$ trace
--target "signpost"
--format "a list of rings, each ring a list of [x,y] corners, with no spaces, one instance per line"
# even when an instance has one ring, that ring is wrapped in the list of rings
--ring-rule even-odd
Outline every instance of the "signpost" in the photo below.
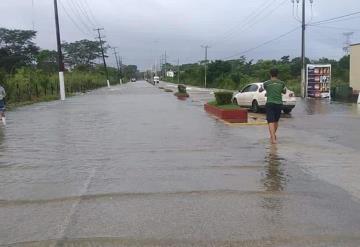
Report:
[[[312,98],[331,98],[331,66],[330,64],[322,65],[313,64],[309,64],[307,65],[306,76],[306,96]]]

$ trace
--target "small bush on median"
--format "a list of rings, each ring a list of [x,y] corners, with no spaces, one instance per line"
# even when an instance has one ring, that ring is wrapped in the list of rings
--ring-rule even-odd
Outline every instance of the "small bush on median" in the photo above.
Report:
[[[178,92],[184,94],[186,94],[187,93],[186,88],[186,86],[181,84],[179,84],[178,87]]]
[[[233,95],[233,94],[234,93],[225,91],[222,91],[218,92],[213,93],[215,94],[215,98],[218,105],[225,105],[233,103],[231,102]]]
[[[184,85],[180,85],[182,84],[178,85],[178,93],[177,91],[174,95],[178,97],[185,98],[189,97],[189,95],[186,90],[186,86]]]

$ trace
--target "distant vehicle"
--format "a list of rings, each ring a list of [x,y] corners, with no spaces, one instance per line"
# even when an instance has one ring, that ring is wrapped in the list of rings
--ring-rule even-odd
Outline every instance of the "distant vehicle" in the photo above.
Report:
[[[157,83],[159,83],[160,79],[158,76],[154,76],[154,84]]]
[[[250,108],[254,113],[258,112],[262,109],[265,109],[266,102],[267,98],[266,95],[266,91],[264,88],[263,83],[259,82],[257,83],[253,83],[246,86],[244,88],[234,95],[233,99],[233,103],[241,106]],[[283,112],[287,114],[290,113],[296,104],[296,98],[294,92],[286,88],[286,93],[282,95],[283,105]]]
[[[131,78],[131,82],[136,82],[136,78]]]

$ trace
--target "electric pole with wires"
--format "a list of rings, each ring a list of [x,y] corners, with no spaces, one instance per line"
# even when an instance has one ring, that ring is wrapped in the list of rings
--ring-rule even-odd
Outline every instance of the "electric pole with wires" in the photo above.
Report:
[[[105,29],[103,28],[98,28],[93,30],[98,32],[98,37],[95,37],[99,39],[101,50],[103,61],[105,71],[106,75],[107,83],[108,88],[110,88],[109,74],[108,73],[105,57],[104,51],[102,38],[105,38],[103,37],[102,37],[100,31]]]
[[[61,100],[65,100],[65,91],[64,72],[64,67],[62,51],[61,46],[60,30],[59,26],[58,9],[57,0],[54,0],[54,8],[55,16],[56,32],[57,44],[58,56],[59,76],[59,80],[60,98]]]
[[[299,2],[302,1],[302,16],[301,21],[299,20],[294,16],[294,18],[300,22],[301,22],[302,29],[301,46],[301,96],[304,98],[306,95],[306,56],[305,54],[306,50],[305,41],[306,43],[305,35],[307,23],[306,22],[306,0],[297,0],[296,1],[299,6]],[[313,0],[309,0],[312,9]],[[295,0],[290,0],[294,5],[295,1]]]
[[[204,86],[206,89],[207,85],[207,68],[208,58],[207,60],[208,52],[208,48],[210,48],[210,46],[206,45],[202,45],[201,47],[205,49],[205,54],[204,69]]]
[[[178,84],[180,84],[180,60],[178,57],[177,62],[177,68],[178,72],[177,77]]]
[[[112,47],[112,48],[114,52],[113,54],[114,54],[117,67],[118,74],[118,78],[120,85],[121,83],[121,77],[120,64],[117,51],[116,52],[117,47]]]

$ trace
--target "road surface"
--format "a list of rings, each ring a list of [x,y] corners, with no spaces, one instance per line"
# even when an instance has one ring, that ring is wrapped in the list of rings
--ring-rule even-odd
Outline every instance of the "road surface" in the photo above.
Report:
[[[69,98],[65,102],[55,101],[23,107],[8,113],[8,125],[0,131],[0,246],[276,246],[287,247],[360,246],[360,153],[360,113],[356,105],[334,104],[318,101],[299,101],[294,113],[281,120],[278,146],[270,146],[266,126],[236,127],[225,125],[205,113],[202,104],[211,96],[208,90],[190,89],[191,98],[183,101],[143,81],[139,81]],[[161,84],[169,88],[173,85]]]

